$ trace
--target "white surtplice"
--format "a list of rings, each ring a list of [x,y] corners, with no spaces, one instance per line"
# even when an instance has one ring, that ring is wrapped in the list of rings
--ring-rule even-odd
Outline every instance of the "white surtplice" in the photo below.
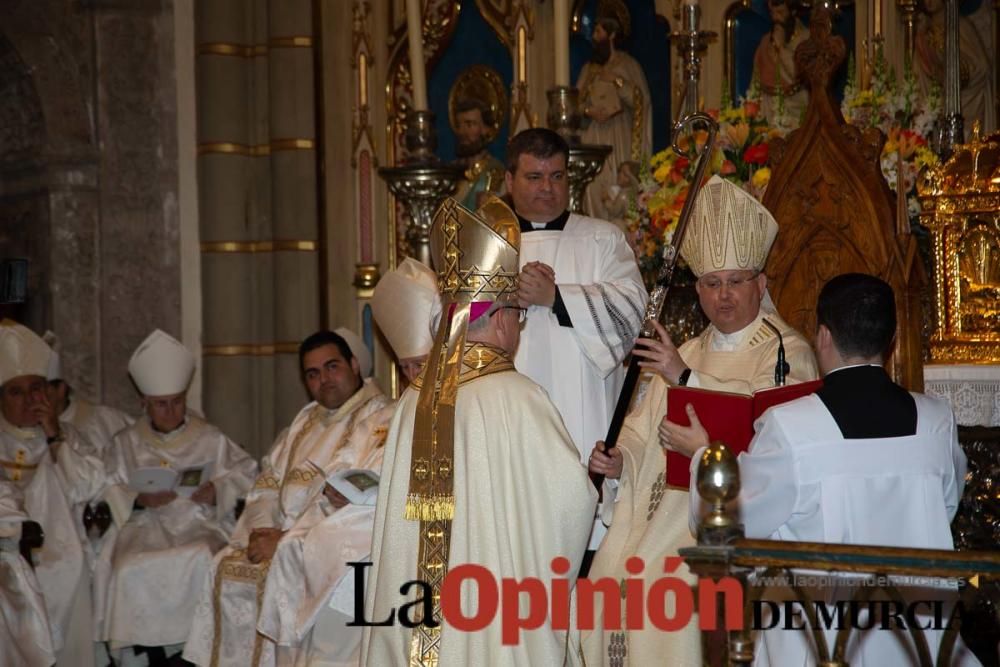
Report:
[[[55,662],[55,651],[43,596],[34,571],[19,553],[19,541],[21,534],[21,524],[29,519],[23,508],[23,497],[19,489],[0,472],[0,665],[28,665],[36,667],[47,667]]]
[[[916,435],[890,438],[846,439],[820,397],[812,395],[769,409],[755,424],[756,435],[748,451],[739,456],[741,490],[737,505],[747,538],[950,550],[954,547],[949,526],[963,491],[966,460],[958,442],[954,417],[947,403],[921,394],[913,394],[917,409]],[[880,629],[867,632],[852,631],[845,658],[854,667],[918,664],[909,633]],[[817,662],[809,631],[784,631],[780,627],[764,632],[755,665],[806,666]],[[944,585],[921,585],[899,587],[904,599],[955,601],[957,592]],[[843,585],[806,588],[816,601],[849,600],[858,583],[845,575]],[[931,656],[936,656],[942,630],[924,629]],[[953,664],[979,664],[959,642]],[[689,520],[694,527],[705,504],[692,502]],[[833,647],[837,628],[826,630],[828,646]],[[764,599],[781,599],[780,587],[765,594]],[[691,498],[696,498],[695,477],[692,473]],[[692,471],[701,456],[692,457]],[[931,607],[920,606],[917,615]],[[929,624],[931,617],[919,616]]]
[[[257,467],[252,457],[212,425],[189,413],[183,425],[167,435],[154,431],[148,418],[143,418],[116,436],[106,458],[110,484],[104,493],[114,515],[114,527],[105,535],[95,572],[95,592],[99,640],[111,642],[112,650],[130,645],[165,646],[184,642],[189,634],[197,600],[216,551],[226,544],[233,525],[235,502],[251,488]],[[193,468],[204,468],[215,488],[216,506],[195,503],[182,494],[165,506],[133,510],[137,494],[128,484],[135,470],[152,467],[168,467],[178,472]]]
[[[530,306],[514,360],[515,367],[544,388],[561,415],[584,465],[597,441],[605,438],[625,375],[623,361],[631,350],[640,329],[648,297],[632,251],[621,231],[611,223],[571,213],[562,231],[539,230],[521,234],[520,266],[538,260],[554,268],[556,284],[573,326],[561,326],[551,308]],[[590,548],[596,548],[606,531],[598,518],[595,522]]]

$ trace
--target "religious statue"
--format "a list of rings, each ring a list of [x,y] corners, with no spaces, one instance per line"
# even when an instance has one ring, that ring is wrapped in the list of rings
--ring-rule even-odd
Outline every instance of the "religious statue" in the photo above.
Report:
[[[617,179],[615,183],[609,186],[605,192],[601,194],[601,201],[607,214],[607,219],[621,229],[626,235],[627,240],[632,236],[627,229],[626,218],[630,204],[638,193],[640,165],[637,161],[628,160],[619,164],[617,171]]]
[[[492,114],[488,106],[479,100],[472,98],[467,98],[456,102],[455,113],[457,122],[456,135],[456,148],[457,162],[466,169],[454,198],[471,210],[477,209],[487,194],[501,194],[504,186],[504,165],[487,150],[491,139],[487,129],[492,123]]]
[[[754,55],[753,77],[761,92],[761,110],[770,125],[790,129],[798,126],[808,100],[808,94],[803,85],[803,81],[796,71],[794,56],[797,47],[808,38],[809,33],[798,17],[800,7],[798,0],[768,0],[767,4],[773,27],[760,41]]]
[[[976,25],[984,21],[986,26],[990,25],[989,16],[985,14],[976,22],[965,16],[959,16],[959,33],[961,109],[966,128],[970,128],[974,120],[979,120],[985,135],[997,128],[994,95],[993,64],[983,36]],[[944,88],[945,60],[945,11],[944,0],[918,0],[920,16],[914,42],[914,61],[921,88],[926,92],[934,85]],[[979,11],[992,11],[992,3],[984,3]]]
[[[624,5],[619,3],[617,15],[601,14],[596,18],[592,37],[593,49],[590,62],[584,65],[577,83],[585,125],[581,138],[583,143],[611,145],[613,149],[602,170],[587,189],[585,209],[589,215],[608,220],[610,215],[603,200],[616,183],[619,167],[624,161],[641,161],[650,154],[652,145],[652,112],[651,99],[645,76],[639,63],[627,53],[618,48],[620,39],[627,34],[626,22],[628,15]]]

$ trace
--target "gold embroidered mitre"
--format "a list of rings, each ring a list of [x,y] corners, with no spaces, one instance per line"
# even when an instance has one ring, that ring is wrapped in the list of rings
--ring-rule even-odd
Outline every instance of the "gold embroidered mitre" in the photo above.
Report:
[[[717,176],[713,176],[698,193],[694,211],[681,248],[681,254],[697,277],[716,271],[751,269],[757,271],[763,270],[769,251],[778,231],[778,226],[770,211],[742,188]]]
[[[451,520],[454,515],[453,473],[454,465],[454,413],[468,325],[472,321],[507,305],[515,306],[519,260],[520,227],[515,214],[498,197],[490,196],[484,205],[473,213],[449,197],[436,213],[431,233],[431,248],[441,290],[442,314],[422,378],[415,417],[410,476],[405,515],[406,519],[428,521]]]
[[[492,302],[515,303],[520,239],[520,229],[516,214],[501,200],[492,194],[476,212],[471,211],[449,197],[436,212],[431,234],[431,248],[434,264],[437,270],[443,304]]]

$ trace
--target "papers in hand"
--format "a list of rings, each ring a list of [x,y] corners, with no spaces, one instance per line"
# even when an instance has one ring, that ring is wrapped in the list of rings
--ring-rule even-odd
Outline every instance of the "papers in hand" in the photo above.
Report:
[[[138,493],[154,493],[166,491],[173,491],[182,496],[189,497],[202,485],[211,479],[212,463],[177,470],[167,467],[146,467],[133,470],[129,480],[129,488]]]
[[[327,474],[320,466],[309,460],[311,466],[326,477],[326,482],[347,499],[351,503],[357,505],[375,505],[378,493],[379,475],[371,470],[363,469],[351,469],[335,471]]]

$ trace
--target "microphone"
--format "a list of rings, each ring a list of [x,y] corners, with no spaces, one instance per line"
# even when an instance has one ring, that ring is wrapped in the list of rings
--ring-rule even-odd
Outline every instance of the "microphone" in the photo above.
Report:
[[[777,353],[777,359],[774,372],[774,380],[775,386],[784,386],[786,377],[790,370],[790,366],[787,362],[785,356],[785,350],[783,344],[783,339],[779,329],[765,318],[761,321],[777,335],[779,343]]]

